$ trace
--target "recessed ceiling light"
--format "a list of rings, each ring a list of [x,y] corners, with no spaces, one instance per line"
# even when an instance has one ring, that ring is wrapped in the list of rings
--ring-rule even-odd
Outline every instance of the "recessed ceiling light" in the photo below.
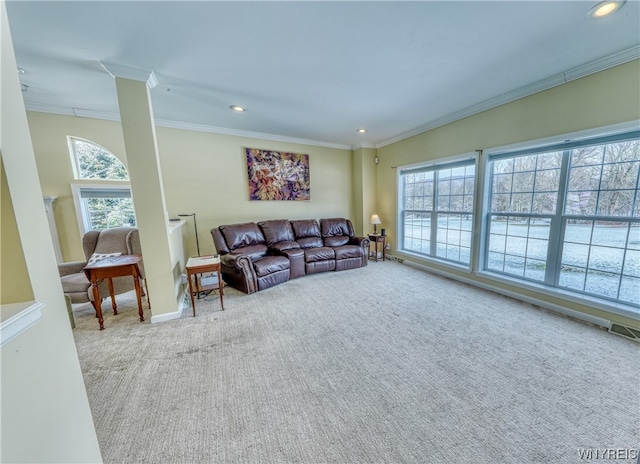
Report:
[[[593,7],[589,10],[588,15],[593,18],[601,18],[607,16],[621,8],[627,0],[618,0],[616,1],[608,0],[600,2]]]
[[[25,74],[26,72],[23,68],[19,67],[18,66],[17,70],[19,74]]]
[[[366,133],[367,131],[366,129],[362,128],[356,130],[358,131],[356,132],[361,133]]]
[[[245,112],[247,111],[246,108],[243,107],[238,105],[232,105],[228,107],[235,112]]]

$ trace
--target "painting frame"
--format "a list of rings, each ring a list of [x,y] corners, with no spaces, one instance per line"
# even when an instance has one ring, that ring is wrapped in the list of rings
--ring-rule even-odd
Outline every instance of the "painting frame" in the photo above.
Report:
[[[249,201],[310,201],[310,179],[309,158],[308,154],[253,148],[245,148],[245,155],[247,166]]]

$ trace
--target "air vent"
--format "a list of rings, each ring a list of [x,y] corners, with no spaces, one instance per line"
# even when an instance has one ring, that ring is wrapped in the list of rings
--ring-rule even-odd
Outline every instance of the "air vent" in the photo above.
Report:
[[[635,329],[628,327],[620,325],[621,324],[612,323],[609,329],[609,332],[628,338],[637,342],[640,342],[640,330]]]

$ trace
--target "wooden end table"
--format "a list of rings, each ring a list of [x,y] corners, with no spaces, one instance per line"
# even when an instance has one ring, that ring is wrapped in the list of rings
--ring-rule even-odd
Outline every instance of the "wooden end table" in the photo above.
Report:
[[[190,257],[186,265],[187,277],[189,285],[189,289],[194,318],[195,316],[195,307],[194,294],[198,294],[212,290],[219,289],[219,297],[222,311],[224,310],[223,295],[223,285],[220,260],[219,256],[206,256],[202,257]],[[217,276],[217,284],[203,285],[199,275],[209,272],[215,272]]]
[[[100,330],[104,330],[103,317],[101,305],[101,300],[98,281],[101,279],[107,279],[108,286],[112,303],[112,307],[114,315],[118,315],[113,285],[112,278],[116,277],[129,276],[133,276],[136,293],[140,320],[142,323],[144,319],[141,298],[141,287],[140,280],[142,276],[139,268],[139,264],[142,260],[142,256],[138,255],[122,255],[106,258],[98,261],[85,267],[84,272],[91,284],[93,291],[95,308],[98,319]],[[147,300],[151,309],[150,301],[147,288]]]
[[[369,234],[368,237],[370,241],[370,247],[371,249],[371,244],[375,244],[375,262],[378,262],[378,244],[382,244],[382,257],[383,263],[386,259],[386,236],[378,234]],[[371,255],[371,250],[370,253]]]

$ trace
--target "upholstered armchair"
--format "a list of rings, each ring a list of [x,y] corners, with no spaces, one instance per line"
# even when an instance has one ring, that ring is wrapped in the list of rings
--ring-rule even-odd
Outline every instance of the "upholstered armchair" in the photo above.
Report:
[[[90,302],[95,306],[94,298],[90,283],[83,271],[84,267],[91,261],[101,257],[132,254],[142,255],[138,232],[136,228],[123,227],[89,232],[83,236],[83,247],[86,260],[58,264],[64,294],[69,296],[73,304]],[[130,291],[135,288],[133,279],[129,276],[112,278],[115,295]],[[99,283],[100,296],[104,298],[110,294],[106,280]],[[142,263],[140,269],[144,279],[144,268]]]

